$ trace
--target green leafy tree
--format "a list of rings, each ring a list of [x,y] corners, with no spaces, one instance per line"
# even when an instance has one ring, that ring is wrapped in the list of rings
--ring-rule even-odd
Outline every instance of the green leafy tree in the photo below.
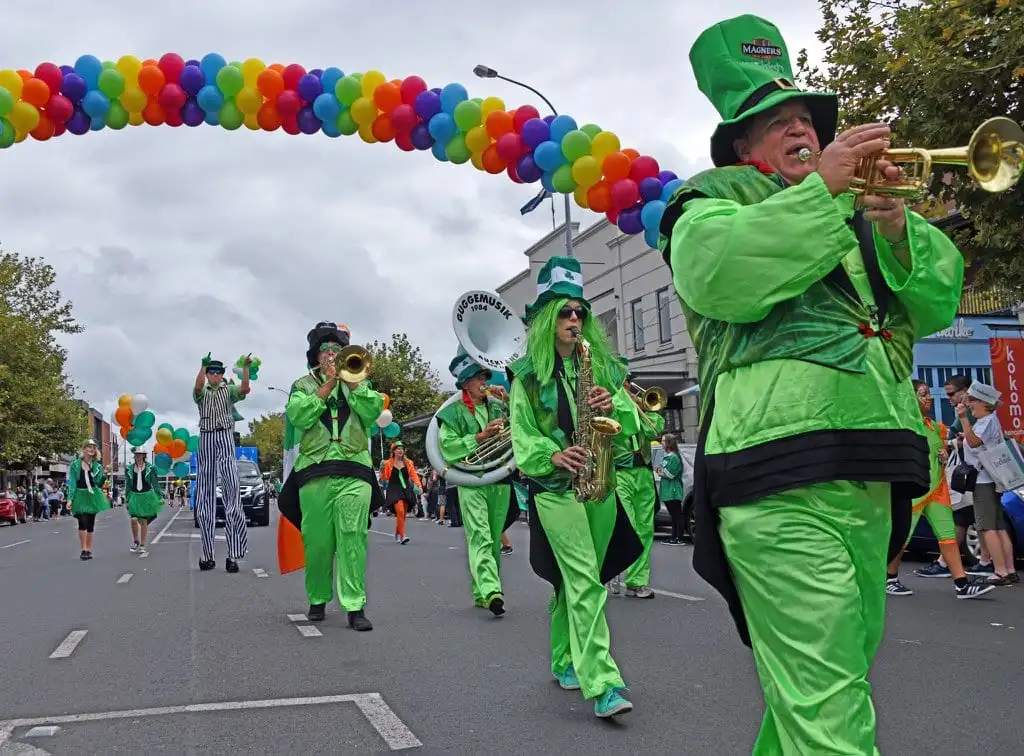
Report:
[[[841,100],[841,129],[858,124],[883,121],[892,125],[895,146],[909,145],[931,149],[966,145],[976,127],[993,115],[1006,115],[1019,123],[1024,119],[1024,4],[1019,0],[818,0],[824,22],[817,35],[825,48],[824,67],[810,67],[805,50],[798,57],[799,78],[809,87],[836,92]],[[976,280],[1022,293],[1024,286],[1024,189],[995,194],[980,190],[963,169],[934,166],[933,197],[917,209],[932,217],[942,217],[953,205],[971,220],[971,227],[954,238],[969,261],[976,258],[981,264]]]
[[[261,472],[268,472],[279,478],[283,478],[283,457],[284,415],[280,412],[274,412],[265,415],[258,419],[250,421],[248,425],[248,433],[241,438],[242,445],[258,447],[260,466]]]

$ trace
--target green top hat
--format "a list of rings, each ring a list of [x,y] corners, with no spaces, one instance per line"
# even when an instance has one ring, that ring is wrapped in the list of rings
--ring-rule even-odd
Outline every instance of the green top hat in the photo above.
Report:
[[[545,304],[552,300],[564,298],[578,300],[589,310],[590,304],[583,297],[583,278],[579,261],[575,258],[555,256],[549,259],[539,273],[537,284],[537,298],[533,304],[526,306],[525,319],[527,324]]]
[[[482,372],[490,374],[490,370],[476,362],[466,353],[464,349],[460,346],[456,356],[449,362],[449,371],[456,380],[456,387],[461,389],[466,381],[478,374]]]
[[[733,142],[742,136],[750,118],[790,100],[801,98],[809,109],[820,146],[824,147],[834,139],[838,121],[838,99],[835,94],[801,90],[793,82],[793,74],[786,44],[777,27],[765,19],[751,15],[744,15],[718,23],[702,32],[690,50],[690,60],[699,89],[708,97],[723,119],[711,139],[711,158],[716,167],[731,165],[740,161],[733,147]]]

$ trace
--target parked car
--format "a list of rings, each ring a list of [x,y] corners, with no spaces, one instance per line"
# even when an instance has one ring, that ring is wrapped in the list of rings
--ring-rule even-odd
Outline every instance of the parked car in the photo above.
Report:
[[[24,502],[15,497],[0,496],[0,522],[6,521],[12,526],[27,522],[27,510]]]
[[[1014,549],[1014,555],[1017,560],[1024,560],[1024,488],[1002,493],[1001,501],[1007,525],[1007,531]],[[923,516],[919,521],[908,545],[909,551],[934,553],[938,551],[938,546],[934,533]],[[965,540],[966,547],[975,558],[979,558],[981,553],[979,536],[973,524],[968,527]]]
[[[249,459],[236,459],[239,483],[239,490],[243,511],[248,522],[257,526],[268,526],[270,522],[270,513],[269,498],[267,494],[267,487],[257,464]],[[216,490],[216,521],[222,523],[225,519],[225,515],[222,495],[222,486],[218,483]],[[195,527],[199,527],[197,516],[194,511],[194,521]]]
[[[684,535],[692,540],[695,524],[695,516],[693,504],[693,466],[697,446],[693,444],[680,444],[679,451],[683,466],[684,502],[683,500]],[[671,518],[667,510],[662,504],[659,496],[655,508],[655,527],[671,528]],[[652,446],[652,465],[655,469],[656,494],[660,483],[660,475],[656,472],[664,457],[665,452],[660,443],[654,442]]]

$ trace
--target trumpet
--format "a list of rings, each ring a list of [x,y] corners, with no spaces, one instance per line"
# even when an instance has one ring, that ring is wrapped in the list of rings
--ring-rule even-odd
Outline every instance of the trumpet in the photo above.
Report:
[[[373,363],[372,355],[365,348],[360,346],[351,345],[343,348],[335,359],[335,366],[337,374],[341,380],[347,383],[360,383],[366,379],[372,371]]]
[[[861,159],[850,187],[851,192],[858,195],[867,193],[905,199],[915,203],[927,198],[933,164],[966,167],[969,174],[982,190],[995,193],[1010,190],[1024,175],[1024,129],[1011,119],[1001,116],[989,119],[976,128],[967,146],[928,150],[916,148],[902,148],[885,150],[881,154]],[[875,162],[879,159],[884,159],[900,167],[904,173],[899,179],[887,180],[878,172]],[[816,155],[806,146],[797,154],[801,161],[807,162]]]
[[[668,402],[667,392],[661,387],[657,386],[645,389],[633,383],[629,383],[629,391],[634,397],[640,407],[646,412],[657,412],[662,410],[667,406]]]

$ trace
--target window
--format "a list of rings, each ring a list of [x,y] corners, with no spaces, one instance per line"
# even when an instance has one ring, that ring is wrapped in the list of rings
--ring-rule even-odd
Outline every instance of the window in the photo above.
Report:
[[[672,343],[669,289],[667,287],[657,291],[658,324],[659,328],[659,340],[661,344]]]
[[[640,298],[631,302],[631,312],[633,331],[633,347],[634,351],[644,351],[645,340],[642,301]]]
[[[972,380],[976,380],[991,385],[991,368],[987,366],[918,366],[918,379],[930,387],[935,406],[933,412],[940,421],[948,425],[952,424],[956,418],[954,409],[945,395],[944,388],[946,382],[954,375],[964,375]]]
[[[604,329],[615,352],[618,353],[620,349],[618,340],[617,317],[618,313],[616,309],[612,309],[596,316],[598,321]]]

